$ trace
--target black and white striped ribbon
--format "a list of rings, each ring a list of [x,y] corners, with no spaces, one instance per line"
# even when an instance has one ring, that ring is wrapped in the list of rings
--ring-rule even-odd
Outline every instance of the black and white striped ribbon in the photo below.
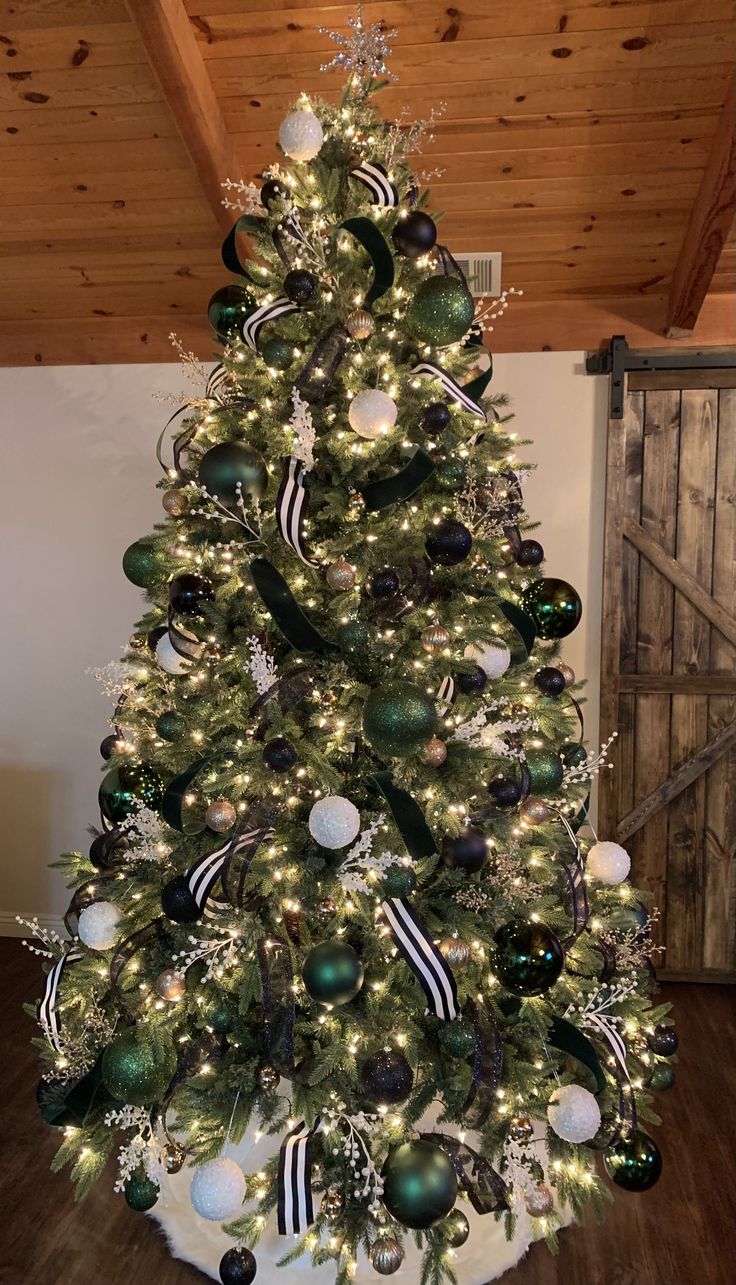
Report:
[[[398,950],[417,978],[425,992],[430,1012],[444,1020],[453,1020],[459,1012],[456,984],[452,972],[426,928],[406,898],[390,898],[383,902],[381,907]]]
[[[67,965],[82,959],[84,954],[82,950],[75,946],[70,946],[67,952],[53,967],[47,975],[44,993],[39,1006],[39,1022],[52,1045],[57,1052],[61,1051],[61,1024],[57,1004],[59,985],[64,971]]]
[[[232,375],[222,363],[218,363],[209,374],[206,384],[205,394],[208,399],[224,402],[232,392]]]
[[[421,361],[412,369],[412,374],[425,378],[438,380],[447,394],[461,405],[463,409],[485,422],[486,414],[478,402],[468,395],[452,376],[435,363],[428,361]]]
[[[398,205],[399,201],[398,191],[391,181],[385,168],[379,163],[364,161],[350,172],[350,176],[360,182],[370,191],[373,204],[384,207],[394,207]]]
[[[204,910],[209,897],[221,876],[227,862],[245,849],[257,846],[263,839],[268,831],[261,827],[255,827],[227,840],[222,846],[198,859],[190,868],[185,876],[190,891],[200,911]]]
[[[242,338],[253,351],[257,351],[257,344],[258,336],[263,325],[284,316],[290,315],[299,310],[297,306],[285,297],[280,297],[275,300],[260,306],[242,322]]]
[[[303,1233],[314,1221],[311,1181],[312,1177],[312,1142],[320,1127],[320,1117],[317,1117],[311,1130],[303,1120],[283,1139],[279,1155],[278,1186],[278,1230],[280,1235],[297,1235]]]
[[[440,706],[440,714],[443,718],[449,711],[456,698],[456,684],[455,680],[450,674],[443,678],[437,691],[436,698]]]
[[[625,1080],[630,1083],[630,1078],[626,1063],[626,1046],[622,1036],[614,1024],[599,1013],[592,1012],[586,1019],[586,1024],[593,1026],[602,1036],[608,1044]]]
[[[174,651],[181,657],[193,662],[201,658],[205,644],[195,637],[177,627],[170,612],[168,629],[169,641]]]
[[[311,557],[305,545],[302,530],[309,503],[309,496],[305,482],[306,470],[303,462],[292,455],[285,462],[282,478],[276,500],[276,518],[279,531],[283,539],[306,565],[318,566],[317,560]]]

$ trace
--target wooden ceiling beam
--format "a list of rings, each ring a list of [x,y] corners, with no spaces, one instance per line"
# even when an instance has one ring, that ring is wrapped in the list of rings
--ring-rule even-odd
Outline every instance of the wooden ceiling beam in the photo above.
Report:
[[[672,278],[665,332],[668,338],[684,338],[692,334],[736,214],[736,71],[730,82],[709,156]]]
[[[181,0],[126,0],[128,12],[140,35],[148,58],[190,157],[216,222],[225,233],[233,223],[232,214],[223,207],[221,183],[228,178],[236,178],[240,172],[235,150],[184,5]]]

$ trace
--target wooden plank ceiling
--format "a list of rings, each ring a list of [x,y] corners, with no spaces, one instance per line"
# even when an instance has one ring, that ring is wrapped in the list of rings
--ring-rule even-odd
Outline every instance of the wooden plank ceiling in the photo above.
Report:
[[[491,336],[496,350],[594,347],[612,331],[624,331],[631,344],[662,344],[665,331],[703,343],[731,342],[736,328],[736,241],[730,233],[736,196],[734,141],[736,33],[732,0],[516,0],[513,4],[468,0],[461,10],[433,0],[365,4],[365,20],[399,27],[393,66],[401,80],[381,95],[383,113],[425,116],[441,100],[447,109],[416,168],[443,172],[432,180],[433,208],[446,212],[442,236],[456,251],[503,251],[503,282],[525,291]],[[227,176],[253,179],[276,154],[275,138],[282,117],[301,89],[335,100],[342,77],[318,71],[330,42],[315,29],[321,23],[344,30],[353,6],[286,0],[0,0],[0,272],[0,363],[10,365],[171,359],[170,330],[204,356],[212,350],[204,315],[209,294],[227,279],[218,259],[223,222],[216,185]]]

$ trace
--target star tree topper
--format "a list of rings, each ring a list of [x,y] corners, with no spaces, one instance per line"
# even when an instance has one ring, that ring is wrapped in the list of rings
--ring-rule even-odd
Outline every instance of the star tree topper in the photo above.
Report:
[[[390,42],[399,35],[396,29],[385,30],[380,22],[365,28],[362,17],[363,7],[358,5],[356,16],[348,18],[350,36],[320,25],[316,30],[326,35],[340,48],[331,61],[320,66],[322,71],[345,67],[353,71],[358,75],[385,76],[393,82],[399,78],[386,67],[386,60],[392,53]]]

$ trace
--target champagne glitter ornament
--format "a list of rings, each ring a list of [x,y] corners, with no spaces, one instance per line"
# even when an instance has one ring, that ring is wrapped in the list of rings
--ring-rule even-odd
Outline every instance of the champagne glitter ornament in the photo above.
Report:
[[[216,833],[225,833],[233,828],[237,819],[237,811],[233,804],[223,798],[212,802],[207,808],[205,814],[205,820],[208,827]]]
[[[544,800],[536,796],[529,795],[521,804],[519,808],[519,817],[522,822],[529,826],[535,826],[544,824],[548,821],[550,814],[550,808]]]
[[[277,1069],[273,1066],[269,1064],[265,1064],[258,1069],[258,1081],[261,1088],[266,1091],[273,1091],[278,1085],[280,1081],[280,1075]]]
[[[533,1123],[528,1115],[520,1115],[513,1118],[509,1123],[508,1129],[509,1137],[515,1142],[527,1142],[533,1137],[534,1131]]]
[[[356,572],[352,565],[343,559],[339,559],[328,566],[325,575],[326,582],[331,589],[340,592],[345,592],[350,590],[354,587],[356,579]]]
[[[179,976],[174,970],[169,968],[162,971],[155,980],[154,988],[159,998],[171,1003],[179,1003],[184,997],[186,989],[184,978]]]
[[[551,1213],[554,1207],[554,1199],[550,1188],[544,1184],[539,1184],[534,1190],[524,1194],[524,1203],[529,1215],[536,1218],[546,1216]]]
[[[467,942],[460,938],[449,937],[441,940],[438,945],[438,949],[451,968],[458,968],[464,966],[468,961],[470,957],[470,948]]]
[[[186,497],[181,490],[171,489],[163,493],[162,498],[162,505],[166,513],[174,517],[179,517],[184,515],[188,510],[188,502]]]
[[[342,1190],[335,1186],[327,1187],[321,1202],[321,1211],[329,1222],[333,1222],[337,1220],[343,1212],[345,1204]]]
[[[432,766],[439,767],[446,761],[448,753],[447,745],[438,736],[433,736],[423,747],[423,754],[426,761]]]

